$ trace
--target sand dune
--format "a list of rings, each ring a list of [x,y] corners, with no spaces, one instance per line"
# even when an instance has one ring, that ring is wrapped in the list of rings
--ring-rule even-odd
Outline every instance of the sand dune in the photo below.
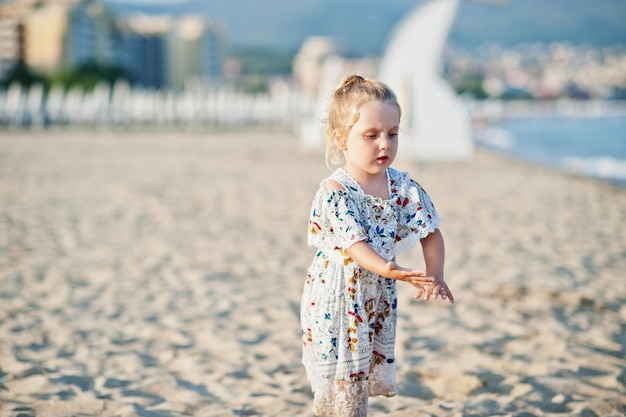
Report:
[[[311,416],[311,393],[301,365],[298,316],[300,292],[312,249],[304,245],[309,204],[319,182],[328,172],[319,153],[304,153],[290,134],[253,130],[234,132],[0,132],[0,416]],[[470,162],[412,164],[401,160],[395,167],[411,172],[431,195],[442,217],[447,249],[446,275],[458,303],[412,301],[412,289],[401,285],[397,359],[400,396],[371,399],[370,416],[624,416],[626,405],[626,190],[591,180],[560,174],[480,150]],[[419,250],[402,256],[405,264],[421,266]]]

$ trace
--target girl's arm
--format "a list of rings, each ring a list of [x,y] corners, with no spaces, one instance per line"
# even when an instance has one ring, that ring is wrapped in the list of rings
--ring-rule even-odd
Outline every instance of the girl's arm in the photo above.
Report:
[[[419,287],[416,298],[420,298],[422,293],[427,301],[432,296],[436,299],[440,294],[443,299],[449,299],[450,303],[454,303],[454,299],[452,294],[444,280],[444,268],[445,250],[443,237],[440,229],[435,229],[435,231],[429,234],[424,238],[421,239],[421,243],[426,267],[426,275],[435,277],[435,281],[431,285],[427,285],[423,291]]]
[[[351,246],[348,250],[350,257],[362,267],[387,278],[408,282],[417,287],[426,284],[435,285],[436,277],[428,275],[422,271],[405,268],[398,265],[394,262],[389,262],[376,253],[372,247],[364,241],[360,241]]]

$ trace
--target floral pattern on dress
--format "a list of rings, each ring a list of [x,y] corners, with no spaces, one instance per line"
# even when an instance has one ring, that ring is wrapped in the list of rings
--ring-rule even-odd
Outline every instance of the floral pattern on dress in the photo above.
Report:
[[[302,296],[301,315],[303,350],[303,362],[314,393],[314,410],[317,415],[354,416],[366,416],[368,396],[379,395],[392,396],[396,394],[394,352],[397,311],[396,281],[380,276],[360,267],[347,253],[351,245],[364,240],[383,258],[390,261],[402,250],[408,250],[439,226],[440,220],[430,199],[421,186],[404,173],[388,167],[387,176],[390,198],[386,200],[365,194],[355,180],[341,167],[329,177],[342,185],[345,189],[335,190],[326,187],[323,180],[313,200],[309,222],[308,243],[318,249],[308,269]]]

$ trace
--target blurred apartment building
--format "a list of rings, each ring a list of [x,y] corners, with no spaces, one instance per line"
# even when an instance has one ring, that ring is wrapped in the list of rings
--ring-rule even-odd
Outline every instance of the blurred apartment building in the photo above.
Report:
[[[333,39],[329,37],[313,36],[305,40],[293,60],[293,76],[296,83],[304,92],[314,97],[320,94],[327,94],[333,89],[340,78],[352,74],[359,74],[366,77],[375,77],[378,65],[378,57],[347,58]]]
[[[149,88],[181,88],[188,80],[215,81],[221,79],[224,55],[225,26],[196,15],[182,17],[135,15],[119,19],[102,3],[96,0],[11,0],[0,4],[0,80],[4,78],[13,66],[20,61],[42,74],[49,74],[59,69],[87,64],[110,65],[122,68],[134,84]]]

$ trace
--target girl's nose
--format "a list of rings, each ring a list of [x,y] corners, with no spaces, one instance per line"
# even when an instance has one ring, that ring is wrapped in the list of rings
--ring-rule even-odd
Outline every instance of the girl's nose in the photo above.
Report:
[[[381,150],[385,150],[389,148],[390,144],[390,140],[388,136],[386,135],[381,135],[380,145],[379,146]]]

